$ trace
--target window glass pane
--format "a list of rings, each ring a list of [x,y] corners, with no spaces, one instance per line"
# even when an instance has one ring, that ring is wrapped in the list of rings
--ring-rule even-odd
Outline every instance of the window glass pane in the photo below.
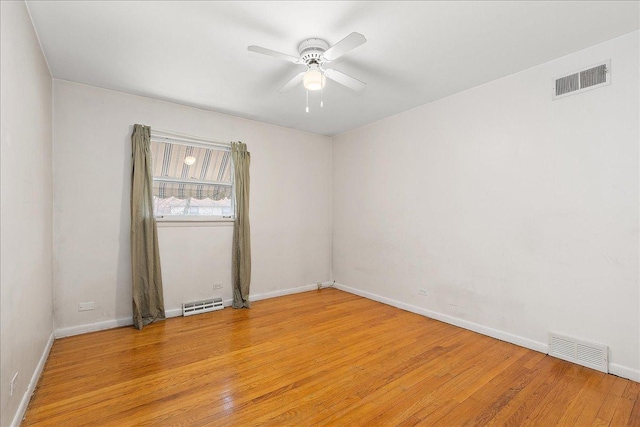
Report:
[[[162,216],[233,216],[234,214],[230,151],[214,147],[191,146],[151,140],[151,145],[153,168],[153,190],[154,216]]]
[[[162,198],[154,195],[154,216],[174,215],[209,216],[233,216],[233,207],[230,198],[218,200],[189,198],[187,199],[180,199],[173,197]]]
[[[208,148],[152,141],[153,176],[158,177],[191,179],[203,181],[210,181],[226,183],[231,183],[231,158],[230,151],[212,148]],[[192,160],[193,164],[189,165],[185,160]]]

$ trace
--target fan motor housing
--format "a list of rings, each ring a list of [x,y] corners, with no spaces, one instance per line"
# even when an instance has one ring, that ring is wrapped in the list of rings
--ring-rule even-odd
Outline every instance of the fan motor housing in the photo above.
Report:
[[[323,53],[329,48],[329,44],[324,40],[316,38],[311,38],[305,40],[301,42],[298,48],[301,58],[308,66],[311,63],[319,63],[323,62],[322,57]]]

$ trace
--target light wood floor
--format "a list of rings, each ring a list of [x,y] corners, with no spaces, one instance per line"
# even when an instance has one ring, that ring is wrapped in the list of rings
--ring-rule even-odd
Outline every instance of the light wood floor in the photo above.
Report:
[[[185,318],[179,317],[150,325],[142,331],[127,327],[56,340],[22,425],[55,426],[121,426],[144,425],[169,426],[239,426],[262,425],[291,426],[401,426],[424,425],[451,426],[466,425],[561,426],[640,426],[640,384],[602,373],[330,288],[256,302],[251,310],[230,309]]]

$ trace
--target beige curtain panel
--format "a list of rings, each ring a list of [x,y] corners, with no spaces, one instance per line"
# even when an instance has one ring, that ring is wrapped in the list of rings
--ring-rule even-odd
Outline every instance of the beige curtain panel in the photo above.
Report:
[[[131,200],[131,258],[133,293],[133,321],[136,328],[140,329],[157,319],[165,319],[165,314],[156,221],[153,214],[152,187],[152,163],[150,145],[150,127],[136,124],[132,134],[132,177]]]
[[[250,156],[245,143],[234,141],[231,145],[231,153],[234,166],[236,218],[234,224],[232,255],[233,306],[235,308],[251,308],[249,298],[251,275],[251,256],[249,210],[249,196],[250,180],[249,176]]]

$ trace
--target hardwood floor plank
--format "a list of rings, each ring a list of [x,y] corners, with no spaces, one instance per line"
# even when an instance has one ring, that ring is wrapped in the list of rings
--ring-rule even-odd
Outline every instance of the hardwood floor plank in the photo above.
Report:
[[[439,392],[447,392],[451,394],[455,393],[458,389],[454,387],[448,387],[457,384],[474,373],[469,370],[474,367],[474,360],[482,356],[479,351],[485,343],[478,340],[467,346],[464,352],[461,348],[456,349],[454,358],[448,359],[442,356],[435,361],[437,367],[433,367],[440,373],[451,372],[450,378],[447,382],[447,387],[442,387],[436,390],[431,390],[434,399],[440,398]],[[319,425],[325,425],[345,421],[343,418],[347,417],[354,412],[355,407],[347,407],[340,411],[336,411],[329,417],[323,420]],[[366,408],[371,407],[371,402],[376,402],[377,395],[372,392],[375,390],[368,390],[367,395],[357,404],[363,407],[361,412],[366,412]],[[360,390],[357,394],[362,395],[364,391]],[[457,362],[466,361],[458,366]],[[466,357],[458,357],[463,353]],[[386,400],[390,395],[385,395]],[[475,355],[475,357],[469,357],[469,355]]]
[[[622,397],[629,400],[636,401],[640,396],[640,383],[635,382],[631,381],[627,381],[627,386],[623,392]]]
[[[633,403],[635,402],[623,398],[618,404],[614,412],[610,422],[610,425],[614,427],[617,426],[625,426],[630,418],[631,414],[633,410]]]
[[[174,318],[152,324],[141,331],[126,327],[55,340],[23,423],[24,426],[266,426],[519,425],[640,425],[639,384],[584,368],[526,349],[334,289],[324,289],[256,302],[251,310],[225,310],[184,318]]]
[[[389,383],[394,377],[402,374],[402,371],[406,371],[408,367],[419,363],[423,364],[422,368],[417,369],[428,369],[426,362],[436,360],[438,355],[443,353],[430,350],[428,352],[418,353],[422,350],[420,346],[411,345],[405,348],[389,347],[383,352],[369,355],[367,359],[359,359],[351,366],[349,375],[343,377],[348,384],[341,384],[339,388],[343,393],[350,391],[358,401],[373,394],[375,390],[368,387]],[[394,364],[382,365],[384,361],[389,359],[393,354],[402,354],[403,356],[394,358]],[[447,345],[447,341],[454,341],[451,337],[447,338],[441,337],[439,345]],[[316,424],[320,421],[319,413],[315,413],[313,423]],[[331,402],[331,410],[336,412],[338,402],[335,403]],[[385,376],[385,381],[382,380],[381,376]],[[354,407],[351,403],[348,408]],[[415,373],[415,368],[410,372]],[[448,350],[454,351],[453,347]],[[384,365],[384,369],[379,368]],[[341,400],[338,394],[338,400]]]
[[[630,427],[635,425],[635,427],[640,426],[640,398],[639,398],[637,399],[636,399],[630,415],[626,425]]]
[[[475,425],[487,425],[498,416],[501,412],[505,412],[510,405],[514,406],[514,403],[522,393],[534,380],[536,376],[536,371],[526,368],[528,360],[535,359],[540,360],[534,352],[526,351],[525,354],[518,359],[515,364],[493,379],[483,387],[477,390],[470,398],[477,402],[488,401],[493,402],[489,405],[484,405],[482,410],[475,412],[475,417],[470,424]]]
[[[577,427],[586,425],[590,425],[596,421],[597,415],[604,400],[607,396],[595,390],[588,390],[590,391],[583,396],[584,404],[581,412],[573,425]]]
[[[525,419],[531,408],[529,404],[531,399],[537,399],[540,392],[540,387],[547,385],[548,377],[553,370],[555,359],[546,357],[539,360],[539,362],[531,367],[527,376],[521,380],[526,382],[530,380],[512,399],[499,409],[497,413],[487,422],[487,426],[517,425],[518,420]],[[505,393],[509,393],[510,388],[518,389],[519,383],[511,385],[504,385]],[[491,410],[490,406],[487,410]]]
[[[570,366],[561,380],[557,381],[553,388],[539,401],[536,407],[522,424],[522,426],[553,425],[564,413],[583,388],[589,376],[579,375],[585,372],[585,368],[573,364],[569,364]]]
[[[609,392],[609,394],[616,395],[614,396],[622,397],[629,383],[630,382],[625,379],[620,377],[616,377],[616,379]]]
[[[559,419],[557,424],[571,426],[575,424],[582,413],[585,407],[588,403],[590,399],[590,395],[596,393],[595,388],[601,381],[604,374],[594,375],[592,371],[585,368],[585,372],[588,376],[580,392],[567,407],[563,414]]]
[[[605,399],[598,412],[596,416],[597,419],[606,422],[608,426],[616,410],[622,399],[621,397],[616,396],[613,394],[609,394]]]

